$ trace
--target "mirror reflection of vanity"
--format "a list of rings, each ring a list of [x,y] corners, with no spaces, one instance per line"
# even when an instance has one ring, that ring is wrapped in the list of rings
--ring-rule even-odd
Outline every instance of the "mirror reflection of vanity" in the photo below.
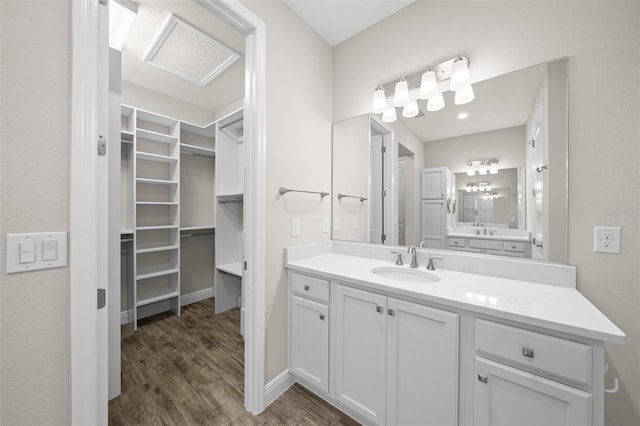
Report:
[[[562,59],[524,69],[473,84],[476,99],[465,105],[454,105],[453,92],[443,92],[446,107],[436,112],[426,111],[426,101],[418,101],[420,114],[413,118],[404,118],[398,108],[398,121],[385,124],[377,114],[363,115],[335,123],[333,130],[333,239],[400,245],[418,245],[422,241],[425,247],[566,263],[567,211],[567,109],[566,60]],[[426,197],[424,187],[432,184],[430,178],[437,177],[435,185],[442,181],[442,196]],[[424,229],[442,224],[436,231]]]

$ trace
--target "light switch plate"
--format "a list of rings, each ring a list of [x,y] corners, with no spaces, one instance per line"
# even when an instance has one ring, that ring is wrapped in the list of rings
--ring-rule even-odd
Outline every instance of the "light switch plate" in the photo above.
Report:
[[[67,266],[67,232],[50,232],[46,233],[37,233],[7,234],[6,253],[6,274],[61,267]],[[52,257],[52,248],[55,247],[55,259],[47,260],[42,259]],[[33,247],[33,251],[29,250]]]
[[[329,231],[330,225],[329,218],[323,218],[323,222],[322,231],[324,233],[328,233]]]
[[[291,236],[294,237],[299,237],[300,235],[300,220],[296,219],[293,219],[291,223]]]
[[[359,228],[359,222],[358,217],[353,217],[352,224],[353,231],[354,230],[358,230]]]
[[[336,232],[340,231],[340,218],[335,216],[334,221],[333,231]]]

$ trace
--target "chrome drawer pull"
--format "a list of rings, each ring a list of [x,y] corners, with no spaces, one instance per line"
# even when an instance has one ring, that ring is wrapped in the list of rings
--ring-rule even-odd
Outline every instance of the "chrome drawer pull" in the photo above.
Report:
[[[523,356],[530,358],[534,358],[534,350],[530,348],[524,347],[523,346],[522,351]]]
[[[389,316],[393,316],[395,315],[395,311],[392,309],[388,309],[388,311],[387,311]]]
[[[483,383],[488,383],[488,377],[487,375],[482,373],[478,373],[478,380]]]
[[[325,319],[325,315],[324,314],[320,314],[319,316],[320,320],[324,320]]]
[[[305,291],[309,291],[310,288],[309,285],[304,285],[304,289]]]
[[[383,312],[383,308],[380,306],[376,306],[376,310],[378,313],[382,313]]]

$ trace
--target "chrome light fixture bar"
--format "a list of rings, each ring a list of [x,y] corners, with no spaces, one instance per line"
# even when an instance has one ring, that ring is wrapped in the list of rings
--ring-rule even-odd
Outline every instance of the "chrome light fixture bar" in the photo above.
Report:
[[[428,66],[424,69],[377,86],[373,95],[372,112],[377,114],[382,113],[384,122],[394,122],[397,118],[397,111],[389,111],[395,107],[403,108],[402,115],[406,117],[414,117],[418,115],[417,108],[417,100],[427,100],[426,110],[432,112],[439,111],[445,107],[443,92],[450,91],[455,91],[454,104],[463,105],[474,100],[475,96],[471,83],[469,68],[470,60],[458,54],[455,58],[445,61],[432,68]],[[392,92],[394,96],[385,96]]]

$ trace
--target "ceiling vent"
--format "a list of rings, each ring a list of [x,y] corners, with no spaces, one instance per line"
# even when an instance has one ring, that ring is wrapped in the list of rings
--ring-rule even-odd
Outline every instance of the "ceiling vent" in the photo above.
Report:
[[[153,40],[142,60],[163,70],[196,84],[205,86],[236,61],[241,58],[241,54],[230,48],[215,38],[172,14]]]

